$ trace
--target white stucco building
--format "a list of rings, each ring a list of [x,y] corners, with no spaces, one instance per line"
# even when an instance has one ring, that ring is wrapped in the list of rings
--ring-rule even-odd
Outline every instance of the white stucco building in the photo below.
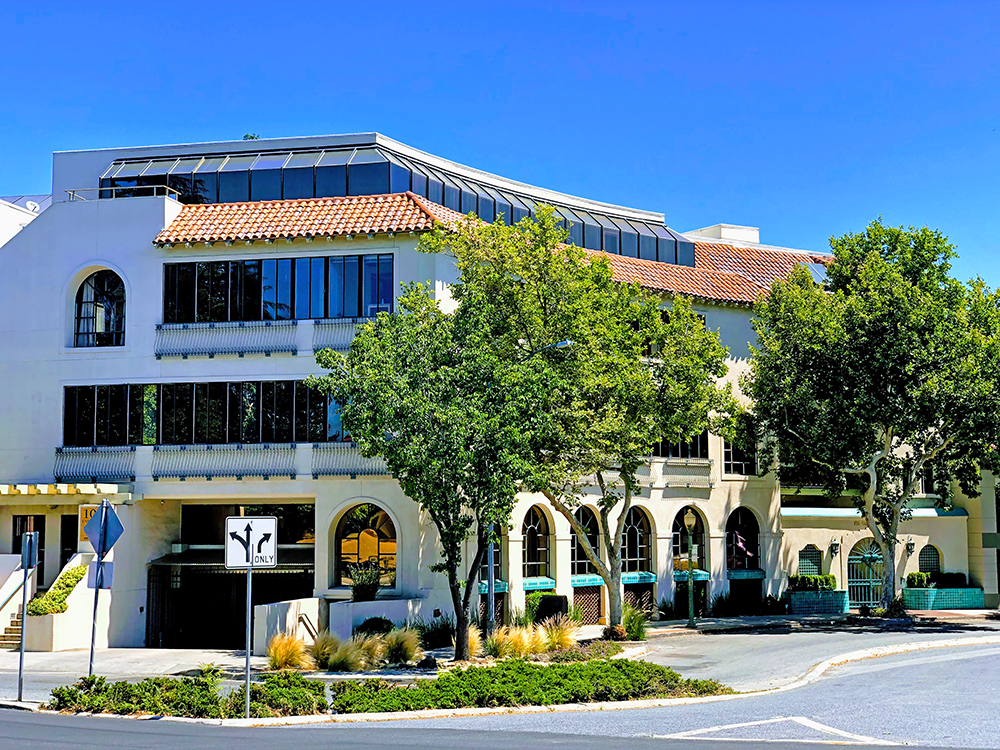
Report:
[[[609,254],[616,276],[669,295],[687,294],[730,351],[730,378],[737,382],[749,355],[751,303],[775,280],[803,262],[821,273],[824,255],[761,245],[754,228],[719,225],[683,235],[666,227],[663,215],[559,194],[459,165],[373,134],[56,153],[52,205],[4,245],[6,284],[0,338],[2,421],[0,430],[0,555],[17,552],[23,530],[43,533],[42,589],[90,547],[79,536],[80,509],[107,496],[117,507],[127,531],[114,550],[115,578],[107,607],[106,642],[116,646],[238,647],[242,639],[244,579],[222,566],[222,526],[226,515],[265,513],[279,515],[279,568],[256,577],[254,604],[296,603],[258,611],[258,632],[301,623],[343,630],[373,612],[430,618],[451,610],[444,577],[429,570],[437,558],[435,530],[377,460],[362,458],[343,432],[335,408],[299,382],[316,373],[315,350],[348,347],[358,321],[392,307],[401,282],[430,280],[444,302],[456,272],[449,260],[416,252],[420,233],[471,211],[516,222],[544,202],[558,207],[576,244]],[[686,540],[678,531],[686,507],[698,515],[696,572],[708,594],[777,595],[803,560],[847,584],[849,551],[867,535],[856,512],[805,494],[784,494],[772,475],[759,479],[753,458],[708,433],[684,445],[661,445],[627,525],[626,598],[646,604],[672,598],[676,579],[686,577]],[[578,602],[595,621],[607,607],[601,585],[575,548],[569,525],[538,497],[520,497],[495,568],[504,607],[522,606],[526,590],[554,590]],[[983,497],[941,515],[929,498],[902,531],[918,550],[934,544],[942,567],[971,575],[997,604],[996,520],[993,479],[985,478]],[[375,604],[351,608],[348,563],[377,559],[386,585]],[[917,569],[919,556],[901,545],[900,574]]]

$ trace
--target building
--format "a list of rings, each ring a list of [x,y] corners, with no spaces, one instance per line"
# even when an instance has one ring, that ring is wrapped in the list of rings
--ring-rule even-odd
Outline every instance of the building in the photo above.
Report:
[[[392,308],[400,282],[430,280],[444,302],[456,272],[448,259],[416,252],[420,234],[469,212],[516,221],[548,202],[564,217],[575,244],[608,254],[617,277],[671,296],[686,294],[729,349],[733,382],[747,366],[751,304],[769,285],[801,263],[821,274],[825,255],[761,245],[754,228],[721,225],[683,234],[666,227],[664,215],[568,196],[465,167],[374,134],[55,153],[52,205],[8,243],[1,356],[4,419],[0,439],[0,531],[0,555],[16,553],[24,530],[40,530],[43,540],[42,588],[93,551],[80,535],[80,518],[104,496],[116,505],[127,531],[114,550],[115,580],[106,604],[107,642],[115,646],[239,647],[243,634],[244,578],[223,568],[223,521],[229,515],[266,513],[279,516],[279,568],[254,577],[259,649],[265,633],[306,623],[343,631],[370,614],[433,617],[451,609],[444,578],[429,569],[437,557],[434,528],[376,459],[362,458],[342,430],[336,408],[302,385],[320,348],[347,348],[360,320]],[[697,512],[695,580],[705,596],[779,594],[789,573],[814,568],[850,578],[849,552],[865,535],[847,509],[787,495],[772,476],[757,478],[754,457],[708,433],[682,445],[659,445],[644,491],[626,521],[625,599],[645,604],[672,598],[676,580],[686,580],[687,537],[679,531],[687,507]],[[521,607],[528,590],[554,590],[577,602],[593,622],[602,617],[607,601],[565,521],[537,497],[523,496],[503,537],[495,570],[503,607]],[[996,521],[990,493],[943,518],[930,507],[904,530],[920,549],[932,543],[947,569],[971,573],[996,600]],[[384,586],[379,602],[350,605],[349,562],[379,560]],[[901,557],[900,573],[917,568],[917,555]],[[585,527],[596,528],[591,508],[580,510]]]
[[[49,196],[9,196],[0,198],[0,246],[2,246],[35,218],[42,211],[49,201]]]

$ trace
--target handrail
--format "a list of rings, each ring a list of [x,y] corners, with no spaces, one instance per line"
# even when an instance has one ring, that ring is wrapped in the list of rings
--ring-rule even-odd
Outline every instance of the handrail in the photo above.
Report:
[[[18,592],[20,592],[24,585],[25,581],[23,577],[23,572],[22,573],[22,579],[8,597],[0,605],[0,610],[3,610]],[[34,569],[32,569],[28,576],[29,581],[34,574]],[[12,572],[23,571],[20,565]],[[26,616],[25,612],[21,613],[22,618]]]
[[[298,623],[303,624],[310,636],[315,640],[317,637],[318,633],[307,614],[301,612],[298,617]]]
[[[89,200],[80,194],[98,191],[98,199],[105,199],[104,193],[110,193],[111,200],[118,198],[117,192],[126,192],[131,193],[123,197],[154,197],[161,194],[179,201],[180,191],[174,188],[162,185],[143,185],[127,187],[102,187],[73,189],[64,191],[69,197],[69,201],[85,201]],[[139,196],[138,191],[151,191],[148,196]]]

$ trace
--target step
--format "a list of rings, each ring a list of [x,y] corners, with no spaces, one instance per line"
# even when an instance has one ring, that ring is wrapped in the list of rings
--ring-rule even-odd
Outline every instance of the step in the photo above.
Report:
[[[4,635],[14,635],[19,637],[21,632],[21,627],[7,627],[4,631]]]

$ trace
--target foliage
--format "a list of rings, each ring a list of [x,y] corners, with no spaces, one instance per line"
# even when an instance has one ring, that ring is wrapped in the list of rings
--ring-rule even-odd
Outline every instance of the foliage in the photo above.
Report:
[[[340,640],[326,629],[319,631],[313,642],[308,648],[310,656],[318,669],[323,670],[327,670],[330,657],[336,652],[340,645]]]
[[[216,673],[192,678],[148,678],[136,683],[122,681],[110,682],[103,676],[83,677],[75,685],[53,688],[51,699],[45,707],[55,711],[174,716],[201,718],[226,718],[244,716],[245,686],[223,698],[218,690],[220,680]],[[255,717],[269,717],[313,714],[328,711],[325,685],[320,681],[306,679],[296,672],[283,672],[265,676],[262,682],[251,685],[251,715]]]
[[[492,633],[488,634],[484,644],[484,650],[487,655],[496,659],[505,659],[515,656],[512,642],[508,635],[506,627],[501,626],[494,629]]]
[[[789,576],[789,591],[831,591],[836,589],[836,576],[827,574],[828,575],[793,575]]]
[[[401,628],[391,632],[385,636],[385,658],[391,665],[404,665],[421,659],[422,653],[419,634],[413,628]]]
[[[628,639],[628,634],[624,626],[620,624],[615,625],[607,625],[602,632],[602,639],[609,641],[623,641]]]
[[[382,571],[377,561],[369,561],[356,564],[348,563],[346,567],[351,581],[351,595],[352,601],[357,602],[373,601],[382,585],[381,581]]]
[[[645,640],[648,627],[648,614],[643,610],[627,604],[623,606],[622,624],[627,634],[627,639],[631,641],[641,641]]]
[[[907,575],[906,584],[908,588],[931,588],[930,574],[926,572],[912,572]]]
[[[331,705],[335,713],[362,713],[430,709],[564,704],[723,694],[733,692],[714,680],[684,680],[670,668],[643,662],[624,660],[602,660],[579,663],[539,665],[519,660],[508,660],[489,667],[471,667],[451,670],[429,680],[417,680],[413,686],[397,686],[381,680],[345,681],[333,685]]]
[[[933,586],[937,588],[965,588],[969,587],[965,573],[957,572],[950,573],[944,572],[935,572],[930,574],[930,581]]]
[[[87,566],[79,565],[65,569],[45,594],[35,597],[28,603],[27,612],[28,616],[39,616],[49,614],[66,612],[68,607],[67,600],[77,584],[87,575]]]
[[[819,484],[833,498],[851,491],[862,517],[881,550],[885,572],[881,605],[886,608],[895,596],[895,553],[899,524],[911,516],[909,504],[929,472],[941,504],[951,503],[953,482],[969,497],[978,497],[981,469],[997,470],[1000,439],[1000,297],[977,279],[964,285],[949,276],[955,249],[939,231],[886,227],[879,218],[863,232],[830,239],[834,254],[826,288],[818,287],[808,269],[799,268],[785,281],[775,281],[767,298],[756,304],[754,325],[759,339],[743,389],[754,403],[758,439],[765,442],[783,485]]]
[[[908,611],[903,601],[901,596],[896,596],[890,603],[889,607],[886,608],[883,616],[889,619],[903,619],[909,617]]]
[[[582,662],[598,659],[607,659],[620,653],[624,650],[621,644],[613,641],[599,640],[584,644],[580,644],[561,650],[554,651],[548,655],[548,661],[555,663]]]
[[[362,657],[364,669],[370,669],[380,666],[385,658],[387,646],[384,636],[374,635],[365,636],[361,635],[355,635],[352,639]]]
[[[428,649],[442,648],[454,643],[456,631],[456,619],[448,614],[428,621],[420,617],[414,618],[406,624],[419,634],[421,648]]]
[[[392,621],[382,616],[368,617],[359,625],[353,630],[354,636],[379,635],[385,635],[392,631],[395,627]]]
[[[662,598],[658,606],[660,620],[688,620],[688,590],[686,581],[678,581],[675,586],[674,597],[672,601]],[[703,617],[708,615],[707,588],[704,584],[697,585],[701,582],[696,581],[694,592],[695,617]]]
[[[357,642],[353,640],[339,642],[336,648],[327,658],[325,667],[328,672],[354,672],[363,670],[366,666],[366,655],[359,646]]]
[[[542,623],[541,628],[545,638],[545,651],[565,650],[574,647],[577,642],[578,624],[567,616],[563,615],[551,618]]]
[[[582,608],[579,604],[573,603],[568,607],[568,618],[578,625],[583,625],[583,612]]]
[[[314,664],[302,639],[289,632],[282,632],[274,635],[268,642],[267,653],[269,668],[275,670],[298,669],[312,669]]]

